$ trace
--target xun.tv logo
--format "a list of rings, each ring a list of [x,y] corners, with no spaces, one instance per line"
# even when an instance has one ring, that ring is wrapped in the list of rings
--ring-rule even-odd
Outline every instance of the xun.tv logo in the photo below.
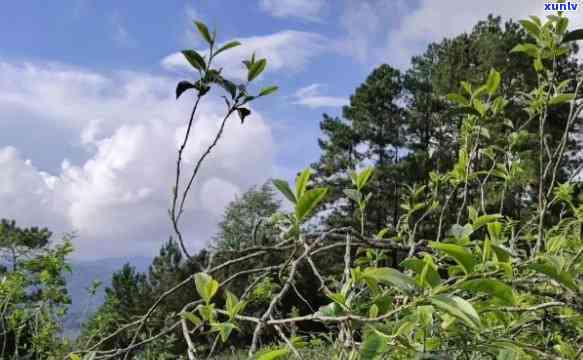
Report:
[[[544,3],[544,10],[547,11],[560,11],[562,12],[575,11],[582,7],[581,6],[578,2],[567,1],[569,2],[548,2]]]

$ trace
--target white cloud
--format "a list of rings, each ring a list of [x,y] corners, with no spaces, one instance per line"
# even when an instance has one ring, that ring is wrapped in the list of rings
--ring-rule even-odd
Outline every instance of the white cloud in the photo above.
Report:
[[[293,96],[295,99],[294,104],[305,106],[310,108],[333,107],[340,107],[346,105],[349,103],[348,99],[339,97],[325,96],[321,94],[322,84],[317,84],[317,83],[302,88],[297,91]]]
[[[238,39],[243,44],[227,51],[217,57],[215,66],[223,69],[223,73],[232,78],[245,79],[247,72],[241,61],[250,58],[254,51],[258,58],[266,58],[268,63],[266,72],[273,72],[282,71],[297,72],[303,69],[311,59],[319,55],[327,49],[326,40],[322,35],[306,32],[287,30],[264,36],[256,36]],[[168,56],[162,60],[162,65],[169,70],[193,71],[191,67],[179,52]]]
[[[386,45],[385,58],[400,66],[407,66],[411,57],[422,52],[430,42],[439,41],[445,37],[452,37],[464,32],[470,31],[477,22],[484,19],[490,14],[499,15],[506,19],[520,20],[531,15],[545,16],[543,1],[521,0],[510,1],[504,0],[493,0],[485,2],[474,1],[466,2],[455,0],[422,0],[416,9],[408,13],[402,20],[399,29],[390,33]],[[583,23],[583,10],[566,14],[571,18],[571,27]]]
[[[339,50],[353,57],[357,60],[364,63],[370,63],[373,59],[377,59],[382,48],[378,45],[390,30],[397,27],[400,19],[408,9],[411,3],[404,0],[393,0],[389,1],[381,0],[345,0],[344,3],[340,23],[346,32],[342,37],[337,46]]]
[[[374,65],[381,63],[387,63],[405,70],[410,64],[411,57],[423,53],[429,43],[441,41],[445,37],[453,37],[464,32],[469,32],[478,21],[486,19],[488,15],[502,16],[504,20],[510,19],[519,20],[531,15],[546,16],[543,1],[522,0],[510,1],[505,0],[477,1],[443,0],[421,0],[416,4],[402,0],[389,1],[379,0],[345,0],[340,21],[346,33],[338,43],[338,49],[364,63]],[[566,13],[571,19],[571,26],[576,27],[583,22],[583,11],[577,11]]]
[[[296,17],[312,21],[319,21],[326,7],[326,0],[260,0],[260,5],[261,9],[267,12],[271,15],[275,17],[285,18],[290,17]]]
[[[186,99],[177,102],[172,94],[176,80],[137,73],[104,74],[57,65],[28,64],[20,66],[0,62],[0,120],[7,113],[35,117],[56,127],[72,129],[89,152],[89,160],[73,165],[63,153],[62,169],[46,174],[18,153],[18,139],[9,147],[0,148],[0,201],[3,205],[0,217],[11,218],[24,225],[47,226],[57,232],[77,231],[78,237],[75,242],[78,257],[95,257],[129,255],[153,255],[171,232],[167,215],[177,146],[184,133],[189,103]],[[225,205],[237,194],[271,176],[274,150],[270,128],[260,114],[255,112],[242,126],[236,117],[229,120],[222,140],[204,163],[183,217],[185,236],[191,250],[201,248],[213,233]],[[200,114],[193,125],[191,143],[184,154],[186,174],[219,127],[224,104],[211,98],[202,105]]]

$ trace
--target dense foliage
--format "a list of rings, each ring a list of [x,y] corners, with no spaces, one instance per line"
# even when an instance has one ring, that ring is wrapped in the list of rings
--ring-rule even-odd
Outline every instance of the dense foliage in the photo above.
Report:
[[[264,360],[286,357],[356,359],[580,359],[583,355],[583,199],[579,179],[582,166],[578,156],[583,72],[573,55],[578,51],[573,41],[583,39],[583,30],[568,31],[568,19],[561,14],[542,20],[534,16],[517,24],[491,17],[475,26],[472,32],[429,46],[405,74],[388,65],[378,66],[355,92],[340,118],[323,116],[320,160],[297,175],[294,185],[280,179],[249,191],[227,208],[212,246],[193,256],[186,247],[180,227],[185,202],[205,158],[219,142],[225,123],[235,111],[243,124],[251,110],[245,105],[278,89],[272,86],[251,95],[251,84],[267,66],[265,58],[244,60],[249,81],[236,85],[211,66],[213,58],[240,43],[216,44],[216,35],[197,21],[196,26],[209,47],[206,58],[191,49],[182,53],[200,76],[196,81],[181,81],[176,88],[177,97],[194,92],[194,107],[178,155],[170,215],[175,237],[165,244],[146,275],[127,265],[114,275],[103,305],[87,324],[74,347],[58,339],[56,313],[67,300],[58,292],[69,246],[47,247],[48,232],[3,224],[0,244],[10,259],[1,271],[3,339],[9,339],[11,359],[27,352],[32,358],[109,359],[210,358],[214,356],[253,357]],[[188,175],[184,190],[182,157],[198,105],[214,85],[225,90],[226,113],[216,137]],[[284,211],[274,193],[274,187],[292,209]],[[25,252],[28,260],[13,260]]]

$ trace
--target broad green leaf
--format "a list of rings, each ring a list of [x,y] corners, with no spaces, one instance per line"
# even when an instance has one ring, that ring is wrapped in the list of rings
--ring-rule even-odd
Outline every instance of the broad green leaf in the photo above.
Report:
[[[376,318],[379,314],[379,307],[375,304],[374,304],[369,308],[368,317],[371,318]]]
[[[388,284],[393,285],[399,288],[404,291],[408,292],[412,292],[416,287],[416,283],[414,279],[409,276],[402,273],[392,268],[382,267],[383,268],[374,267],[366,268],[363,272],[364,279],[369,278],[376,282]]]
[[[199,317],[194,314],[190,312],[183,312],[179,315],[184,319],[190,321],[193,325],[198,326],[204,322],[199,318]]]
[[[232,323],[228,322],[225,322],[221,323],[215,323],[211,324],[211,326],[212,330],[219,333],[220,335],[221,340],[223,343],[227,341],[230,335],[234,329],[238,329],[236,325]]]
[[[205,302],[206,304],[210,303],[210,302],[216,293],[219,287],[219,283],[215,280],[209,275],[203,272],[195,274],[195,282],[196,288],[198,293]]]
[[[484,116],[486,113],[487,109],[486,104],[479,99],[478,98],[474,98],[472,104],[473,104],[473,108],[481,115],[479,116]]]
[[[330,293],[326,295],[336,303],[343,306],[346,306],[346,298],[344,294],[340,293]]]
[[[423,306],[419,306],[416,310],[416,313],[418,321],[420,324],[427,328],[431,328],[433,325],[433,316],[434,310],[433,306],[427,305]]]
[[[498,280],[494,279],[474,279],[472,280],[464,281],[460,286],[464,289],[474,293],[480,292],[488,294],[501,300],[507,304],[514,304],[515,300],[512,288],[508,285]]]
[[[406,269],[414,271],[417,275],[417,282],[419,286],[424,287],[427,285],[434,287],[440,284],[441,280],[439,274],[432,265],[426,261],[420,259],[414,258],[409,258],[402,261],[400,265]]]
[[[190,64],[192,66],[196,69],[200,71],[204,71],[206,68],[206,64],[204,58],[194,50],[183,50],[181,52],[186,59]]]
[[[323,306],[320,307],[317,313],[321,316],[332,317],[339,316],[345,313],[345,311],[340,305],[335,302],[334,302],[327,305]]]
[[[272,181],[274,185],[287,199],[293,203],[296,203],[296,198],[289,185],[286,181],[280,179],[276,179]]]
[[[232,41],[224,45],[215,52],[214,55],[216,56],[222,52],[227,50],[241,45],[242,44],[238,41]]]
[[[538,25],[534,22],[532,22],[528,20],[521,20],[520,23],[526,30],[530,35],[537,39],[539,38],[540,33],[540,29]]]
[[[475,330],[479,330],[481,327],[481,320],[479,315],[474,308],[471,303],[457,296],[438,295],[431,298],[431,303],[438,308],[455,317],[463,321],[466,325]]]
[[[575,98],[575,95],[573,94],[561,94],[555,96],[549,100],[549,105],[556,105],[565,103],[571,101]]]
[[[327,188],[316,188],[305,192],[301,198],[298,201],[296,205],[295,213],[297,221],[301,222],[311,214],[313,210],[317,207],[327,194]]]
[[[360,359],[365,360],[369,360],[378,359],[387,349],[387,340],[375,332],[373,331],[367,333],[359,351],[360,355]]]
[[[442,251],[454,259],[463,269],[466,274],[472,273],[476,264],[475,260],[472,254],[465,250],[465,248],[461,246],[453,244],[445,243],[430,242],[430,246],[435,249]]]
[[[278,89],[278,87],[276,86],[272,86],[264,88],[263,88],[260,92],[258,96],[266,96],[271,94],[277,91]]]
[[[536,45],[528,43],[523,43],[525,44],[519,44],[514,47],[510,52],[513,53],[518,52],[522,52],[533,58],[538,56],[539,52],[539,48]]]
[[[194,21],[195,24],[198,30],[201,35],[207,42],[208,43],[212,45],[214,42],[214,40],[205,24],[199,21]]]
[[[93,352],[91,352],[87,354],[83,357],[83,360],[94,360],[96,358],[97,354],[98,353],[91,351]]]
[[[287,356],[289,352],[289,350],[286,346],[286,348],[282,348],[270,351],[260,354],[257,358],[257,360],[274,360]]]
[[[373,174],[374,172],[374,167],[368,167],[358,174],[356,178],[357,178],[356,186],[359,191],[363,189],[366,185]]]
[[[486,214],[488,215],[483,215],[478,217],[472,224],[473,231],[475,231],[479,229],[483,226],[496,221],[503,217],[502,216],[501,214]]]
[[[245,302],[239,300],[234,294],[227,290],[226,295],[226,308],[229,315],[231,319],[233,318],[241,312],[244,308],[246,304]]]
[[[494,69],[491,69],[491,70],[486,83],[486,87],[489,95],[492,96],[496,92],[499,87],[501,80],[501,76],[499,72]]]
[[[360,203],[362,200],[362,195],[359,191],[352,189],[344,189],[343,191],[346,196],[357,203]]]
[[[205,305],[200,305],[198,308],[199,313],[203,319],[209,322],[214,322],[214,321],[216,314],[215,307],[213,303]]]
[[[251,65],[248,72],[248,82],[252,81],[256,78],[265,70],[267,63],[266,59],[261,59],[256,62],[251,64]]]
[[[177,84],[176,91],[176,99],[178,99],[181,95],[181,94],[190,89],[195,88],[195,85],[190,82],[186,81],[181,81]]]
[[[295,182],[296,182],[296,187],[295,198],[300,199],[303,195],[307,187],[310,178],[312,174],[312,170],[309,168],[305,168],[301,173],[297,175]]]
[[[583,29],[578,29],[567,33],[563,38],[563,43],[568,42],[580,40],[583,40]]]
[[[462,88],[466,91],[467,94],[471,96],[473,92],[472,90],[472,86],[469,82],[465,81],[461,81]]]
[[[511,251],[500,245],[492,244],[491,246],[498,261],[504,262],[508,262],[512,259],[512,255]]]
[[[567,287],[573,290],[577,291],[577,286],[572,275],[564,270],[559,269],[556,265],[549,261],[543,261],[545,262],[530,265],[529,267],[535,271],[539,273],[544,274]]]
[[[75,354],[69,354],[69,359],[72,360],[82,360],[82,359],[79,355]]]

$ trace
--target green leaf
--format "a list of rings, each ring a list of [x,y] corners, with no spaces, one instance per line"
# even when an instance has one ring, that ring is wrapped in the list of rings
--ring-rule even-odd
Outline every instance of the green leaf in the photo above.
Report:
[[[571,101],[575,98],[575,95],[573,94],[561,94],[555,96],[549,100],[549,105],[556,105],[565,103]]]
[[[276,179],[272,181],[275,187],[290,201],[295,204],[297,202],[296,198],[289,185],[286,181],[280,179]]]
[[[501,300],[507,304],[514,304],[515,302],[514,296],[512,288],[508,285],[498,280],[494,279],[474,279],[472,280],[464,281],[460,286],[464,289],[474,293],[480,292],[488,294]]]
[[[256,62],[251,64],[251,65],[248,72],[248,82],[252,81],[256,78],[265,70],[267,63],[266,59],[261,59]]]
[[[520,23],[526,30],[530,35],[537,39],[538,39],[540,34],[540,30],[539,26],[535,23],[528,20],[521,20]]]
[[[314,210],[327,194],[327,188],[317,188],[305,192],[301,198],[297,201],[295,212],[297,221],[300,222],[306,218]]]
[[[360,203],[362,200],[362,195],[359,191],[352,189],[344,189],[343,191],[346,196],[357,203]]]
[[[502,218],[502,214],[486,214],[488,215],[483,215],[478,217],[472,224],[473,231],[475,231],[488,224],[496,221],[501,218]]]
[[[461,320],[472,329],[477,330],[481,329],[481,320],[479,315],[471,304],[467,301],[457,296],[437,295],[432,298],[431,302],[434,306]]]
[[[310,178],[312,174],[312,170],[309,168],[305,168],[302,172],[298,174],[295,181],[296,187],[295,198],[300,199],[303,195],[307,187]]]
[[[241,45],[242,44],[238,41],[232,41],[224,45],[215,52],[214,55],[216,56],[222,52],[227,50]]]
[[[433,265],[434,264],[429,263],[427,259],[423,260],[415,258],[411,258],[403,260],[400,265],[404,268],[411,270],[418,274],[417,278],[419,286],[424,287],[428,285],[431,287],[435,287],[439,285],[441,281],[439,274]]]
[[[358,174],[356,178],[356,184],[355,184],[358,190],[361,191],[366,185],[373,174],[374,172],[374,167],[368,167]]]
[[[195,88],[195,85],[190,82],[186,81],[181,81],[177,84],[176,91],[176,99],[178,99],[181,95],[181,94],[190,89]]]
[[[344,294],[340,293],[328,293],[327,296],[336,303],[343,306],[346,306],[346,298]]]
[[[79,355],[71,353],[70,355],[69,353],[69,359],[72,360],[82,360],[82,359]]]
[[[206,68],[206,64],[204,59],[199,53],[194,50],[183,50],[181,52],[186,59],[190,64],[192,66],[196,69],[200,71],[204,71]]]
[[[472,273],[476,264],[474,257],[461,246],[453,244],[430,242],[430,246],[433,248],[444,252],[455,260],[463,269],[466,274]]]
[[[538,56],[539,52],[539,49],[536,45],[528,43],[523,43],[525,44],[519,44],[517,45],[510,51],[511,53],[522,52],[533,58]]]
[[[500,245],[498,245],[492,244],[491,247],[495,254],[498,261],[503,262],[508,262],[512,259],[512,254],[510,250]]]
[[[494,69],[491,69],[491,70],[486,83],[486,87],[489,95],[492,96],[496,92],[499,87],[501,80],[501,76],[499,72]]]
[[[266,96],[271,94],[277,91],[278,89],[278,87],[276,86],[272,86],[264,88],[263,88],[260,92],[258,96]]]
[[[234,329],[238,329],[236,325],[232,323],[228,322],[225,322],[221,323],[215,323],[211,324],[211,327],[214,332],[218,332],[220,335],[221,340],[223,343],[227,341],[230,335]]]
[[[360,355],[360,359],[365,360],[369,360],[378,359],[387,349],[387,342],[384,338],[374,331],[371,331],[367,333],[359,351]]]
[[[244,308],[246,304],[245,302],[239,301],[239,300],[234,294],[229,291],[226,291],[226,308],[230,318],[232,319],[241,312]]]
[[[323,306],[320,307],[317,313],[321,316],[329,317],[333,317],[341,315],[345,313],[345,312],[340,305],[335,302],[334,302],[327,305]]]
[[[209,322],[214,322],[214,321],[216,314],[215,308],[214,304],[210,303],[212,304],[203,305],[199,306],[198,309],[199,313],[203,319]]]
[[[182,312],[183,313],[180,313],[181,318],[182,318],[189,321],[194,325],[198,327],[198,326],[202,324],[203,322],[199,317],[194,314],[190,312]]]
[[[368,278],[380,283],[383,283],[393,285],[401,289],[406,292],[413,292],[416,288],[416,283],[414,279],[409,276],[402,273],[392,268],[382,267],[384,268],[373,267],[369,268],[366,268],[363,272],[364,279]]]
[[[194,21],[195,25],[197,28],[199,32],[204,39],[208,43],[211,45],[214,43],[214,40],[205,24],[199,21]]]
[[[463,226],[462,226],[458,224],[454,224],[451,228],[449,232],[449,234],[455,238],[455,239],[460,240],[464,239],[468,237],[473,233],[474,229],[472,225],[471,224],[467,224]]]
[[[456,93],[451,93],[447,95],[447,99],[452,102],[456,103],[462,106],[467,106],[470,104],[468,99],[461,95]]]
[[[563,43],[580,40],[583,40],[583,29],[578,29],[567,33],[563,38]]]
[[[533,270],[539,273],[546,275],[552,279],[560,283],[570,289],[577,291],[577,286],[572,275],[566,271],[562,270],[551,262],[546,260],[544,262],[528,266]]]
[[[249,109],[241,107],[239,107],[236,109],[237,111],[242,124],[244,123],[245,118],[251,114],[251,112]]]
[[[282,348],[270,351],[260,354],[257,358],[257,360],[274,360],[287,356],[289,352],[289,350],[286,346],[286,348]]]
[[[203,272],[195,274],[195,282],[196,288],[198,293],[207,305],[210,301],[216,293],[219,287],[219,283],[215,280],[209,275]]]

